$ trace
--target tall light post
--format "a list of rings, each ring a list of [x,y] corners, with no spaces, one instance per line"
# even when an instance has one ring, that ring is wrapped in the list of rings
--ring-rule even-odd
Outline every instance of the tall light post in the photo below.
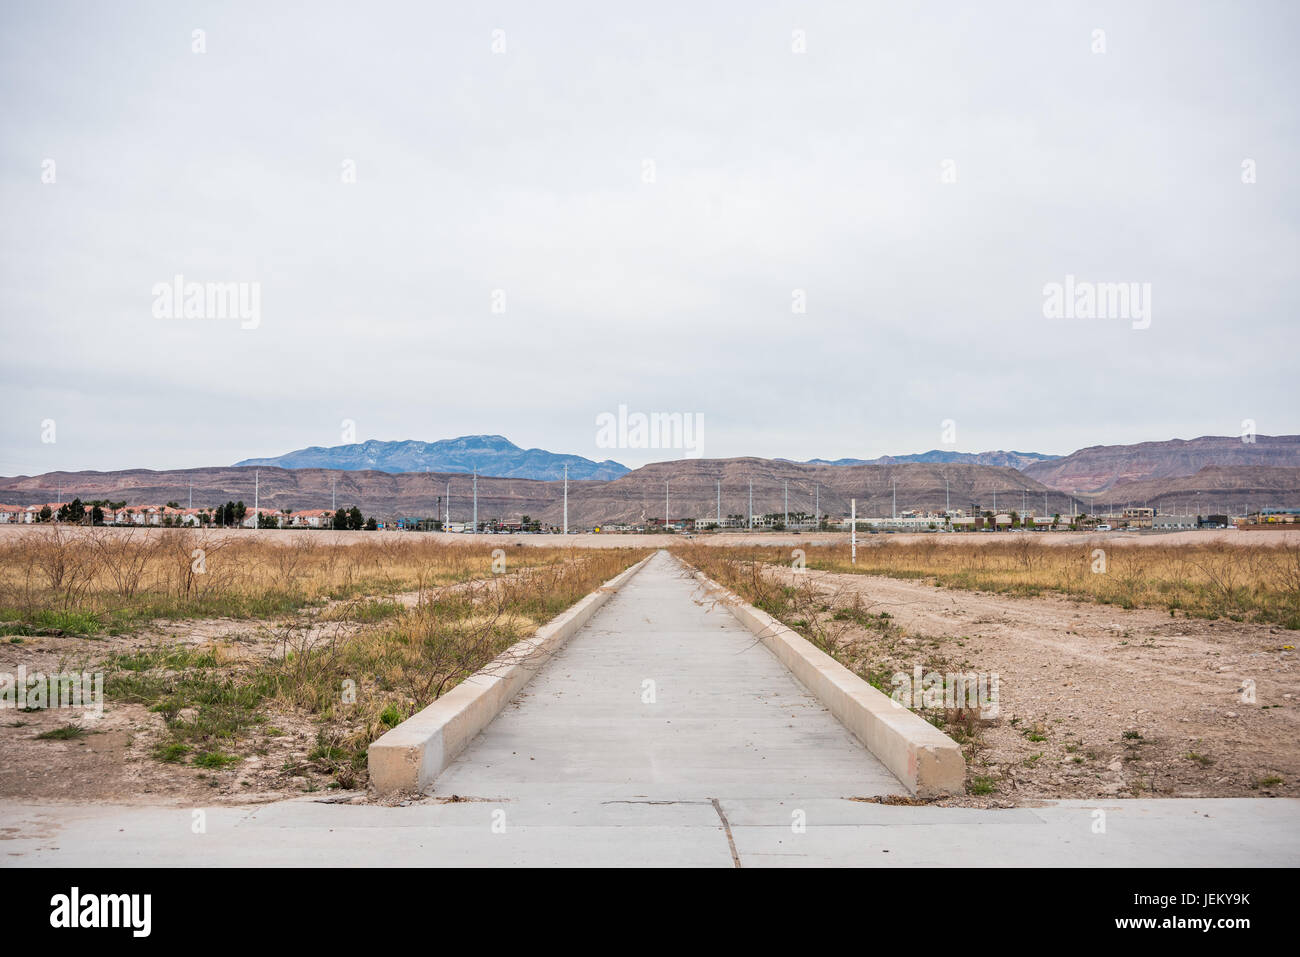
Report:
[[[753,487],[752,476],[749,480],[748,512],[747,517],[747,530],[752,532],[753,502]]]
[[[472,530],[472,534],[477,534],[477,481],[476,466],[473,472],[473,506],[472,519],[473,523]]]
[[[567,494],[568,472],[568,465],[564,464],[564,493],[563,516],[563,534],[567,536],[568,532],[568,513]]]
[[[721,527],[721,484],[720,477],[717,481],[717,492],[716,515],[716,523],[720,529]]]
[[[789,513],[788,490],[788,480],[786,480],[784,484],[784,524],[787,529],[789,525]]]
[[[665,514],[664,525],[666,531],[669,524],[669,481],[665,479]]]
[[[856,565],[856,499],[851,497],[851,563]]]

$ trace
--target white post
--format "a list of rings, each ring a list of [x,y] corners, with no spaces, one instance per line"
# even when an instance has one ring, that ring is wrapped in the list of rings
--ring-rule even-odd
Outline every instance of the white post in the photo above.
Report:
[[[472,530],[472,534],[477,534],[477,475],[475,466],[473,474],[473,515],[472,519],[473,523]]]
[[[892,515],[892,519],[896,521],[897,517],[896,506],[896,480],[892,480],[892,503],[891,507]]]
[[[851,563],[856,565],[856,499],[852,497],[851,502]]]
[[[784,486],[784,524],[788,530],[789,523],[788,494],[788,480],[786,480]]]
[[[717,481],[717,494],[716,517],[716,523],[721,529],[721,505],[720,478]]]
[[[255,493],[254,516],[254,530],[258,529],[260,525],[258,515],[259,491],[259,472],[255,469]]]
[[[567,477],[568,467],[566,463],[564,467],[564,495],[563,518],[563,534],[567,536],[568,532],[568,519],[567,496]]]
[[[669,481],[665,479],[665,517],[664,522],[665,532],[668,528],[669,524]]]
[[[819,528],[820,524],[819,503],[819,485],[815,485],[815,509],[814,522],[815,528]]]
[[[748,503],[747,526],[747,530],[752,532],[752,522],[753,510],[752,497],[753,485],[751,477],[749,480],[749,496]]]

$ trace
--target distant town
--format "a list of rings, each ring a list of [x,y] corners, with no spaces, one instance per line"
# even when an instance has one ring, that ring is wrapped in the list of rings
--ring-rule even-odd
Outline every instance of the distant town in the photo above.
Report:
[[[1300,523],[1300,508],[1262,508],[1231,514],[1162,513],[1151,507],[1128,507],[1090,514],[1037,513],[1033,509],[999,510],[973,504],[967,509],[902,509],[889,516],[871,517],[784,512],[669,518],[651,517],[637,523],[609,523],[567,528],[542,522],[524,514],[517,522],[498,519],[456,522],[436,517],[365,517],[358,507],[296,510],[248,506],[242,501],[203,507],[182,507],[178,503],[130,505],[120,501],[73,499],[69,501],[19,506],[0,504],[0,524],[62,524],[127,527],[300,529],[430,531],[471,534],[587,533],[606,534],[692,534],[716,532],[764,532],[861,531],[869,534],[900,532],[1083,531],[1178,531],[1205,528],[1266,528]]]

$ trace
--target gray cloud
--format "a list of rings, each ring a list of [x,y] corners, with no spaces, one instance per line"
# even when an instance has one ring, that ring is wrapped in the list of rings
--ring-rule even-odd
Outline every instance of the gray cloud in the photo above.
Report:
[[[871,456],[937,447],[942,419],[956,420],[959,447],[1067,452],[1082,445],[1234,432],[1249,417],[1266,433],[1297,432],[1297,145],[1294,5],[1080,4],[660,4],[623,13],[588,4],[498,4],[470,12],[424,5],[94,5],[54,3],[0,13],[0,243],[0,403],[0,471],[218,464],[338,440],[341,419],[355,419],[359,437],[434,439],[475,432],[503,433],[518,443],[639,464],[667,455],[595,447],[595,415],[618,408],[704,413],[706,455]],[[263,320],[255,331],[230,321],[153,319],[150,287],[179,273],[192,280],[260,282]],[[1135,332],[1125,320],[1045,320],[1041,287],[1066,277],[1153,284],[1152,328]],[[42,445],[40,423],[56,419],[59,442]],[[1242,185],[1240,163],[1255,159],[1259,182]],[[192,29],[206,30],[207,53],[190,52]],[[57,184],[41,184],[43,159],[56,160]],[[1093,29],[1106,30],[1107,53],[1090,53]],[[806,290],[807,313],[791,313],[792,290]],[[793,29],[806,30],[807,53],[791,53]],[[356,161],[357,183],[340,183],[343,161]],[[492,29],[505,30],[507,52],[492,54]],[[505,290],[506,312],[491,312],[492,290]],[[939,181],[946,159],[955,162],[956,183]]]

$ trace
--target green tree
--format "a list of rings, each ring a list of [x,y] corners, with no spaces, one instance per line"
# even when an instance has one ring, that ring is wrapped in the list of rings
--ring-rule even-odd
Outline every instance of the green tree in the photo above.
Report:
[[[335,513],[333,521],[333,528],[337,530],[346,530],[348,523],[348,511],[340,506]]]
[[[364,524],[364,518],[359,508],[354,506],[348,511],[347,526],[350,530],[360,530]]]

